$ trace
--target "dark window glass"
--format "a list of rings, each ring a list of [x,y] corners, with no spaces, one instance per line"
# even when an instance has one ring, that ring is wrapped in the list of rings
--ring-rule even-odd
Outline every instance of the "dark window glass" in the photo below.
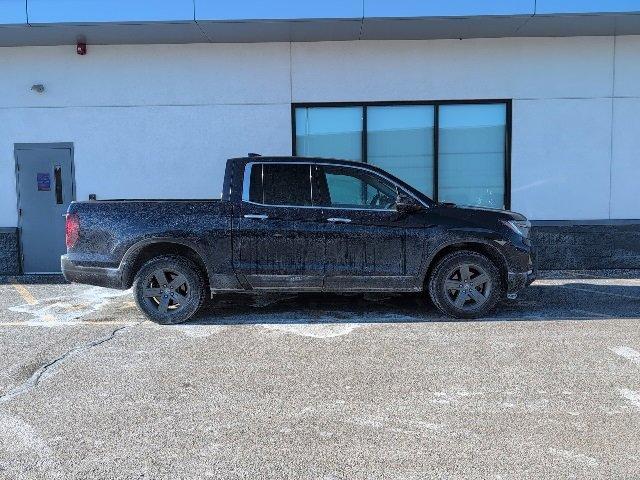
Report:
[[[270,205],[311,206],[310,168],[309,164],[257,164],[252,166],[249,191],[249,200],[253,202]]]
[[[257,203],[263,203],[262,175],[262,164],[255,164],[251,166],[250,182],[249,191],[249,201]]]
[[[317,201],[319,205],[337,208],[380,209],[393,209],[395,205],[397,194],[395,187],[376,175],[373,175],[361,170],[352,168],[324,166],[317,169],[318,174],[317,187]]]

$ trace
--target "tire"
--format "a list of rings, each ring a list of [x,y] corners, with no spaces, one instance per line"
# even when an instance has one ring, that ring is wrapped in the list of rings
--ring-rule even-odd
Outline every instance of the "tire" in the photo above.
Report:
[[[204,302],[206,293],[205,283],[201,271],[188,259],[178,256],[167,255],[154,258],[146,262],[137,273],[134,282],[134,291],[136,303],[142,312],[151,320],[159,324],[178,324],[189,320],[200,308]]]
[[[483,255],[472,251],[462,250],[448,254],[440,260],[433,270],[428,281],[428,292],[433,303],[440,312],[447,316],[459,319],[475,319],[485,316],[492,311],[503,296],[503,284],[499,269],[490,259]]]

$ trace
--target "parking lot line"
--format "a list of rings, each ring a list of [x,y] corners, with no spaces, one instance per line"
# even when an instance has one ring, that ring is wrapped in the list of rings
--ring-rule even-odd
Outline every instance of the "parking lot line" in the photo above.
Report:
[[[48,327],[46,328],[64,326],[94,326],[117,325],[133,325],[138,322],[107,321],[101,321],[97,322],[87,321],[78,321],[60,322],[53,325],[44,322],[24,321],[10,321],[8,322],[0,322],[0,327],[12,327],[16,326],[25,327]]]
[[[627,359],[636,364],[640,365],[640,353],[634,349],[630,347],[624,346],[618,346],[614,348],[610,348],[611,351],[616,354]]]
[[[30,305],[34,305],[39,302],[36,299],[26,287],[18,282],[13,276],[10,280],[15,289],[20,295],[23,299],[26,302]]]

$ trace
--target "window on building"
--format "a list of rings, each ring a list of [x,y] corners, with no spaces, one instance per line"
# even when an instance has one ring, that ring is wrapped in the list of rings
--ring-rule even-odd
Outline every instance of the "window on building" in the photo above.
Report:
[[[296,148],[299,155],[310,157],[336,158],[357,161],[363,161],[362,150],[362,107],[320,107],[318,108],[304,108],[296,109]]]
[[[339,158],[366,162],[382,168],[434,199],[462,204],[501,208],[508,207],[507,174],[507,108],[507,102],[425,102],[406,104],[368,104],[343,106],[295,105],[295,154],[300,156]]]
[[[467,205],[480,205],[489,207],[500,208],[504,206],[505,190],[505,157],[506,107],[503,103],[489,105],[442,105],[439,109],[439,165],[438,172],[439,200]]]
[[[367,162],[376,165],[408,183],[428,196],[433,197],[434,149],[434,106],[373,106],[367,108]]]

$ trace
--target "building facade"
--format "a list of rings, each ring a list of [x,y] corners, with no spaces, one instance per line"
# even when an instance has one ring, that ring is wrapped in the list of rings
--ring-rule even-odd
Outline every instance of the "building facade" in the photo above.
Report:
[[[52,237],[61,238],[62,214],[69,200],[129,198],[219,198],[226,158],[257,152],[266,155],[319,155],[366,161],[384,167],[438,200],[516,210],[532,219],[542,268],[640,268],[640,1],[551,2],[547,1],[483,2],[455,1],[444,7],[416,1],[312,2],[273,2],[243,1],[220,9],[205,1],[166,1],[158,12],[149,1],[95,2],[95,12],[83,12],[80,0],[53,9],[45,0],[5,0],[0,15],[0,170],[0,275],[51,270],[38,258],[51,254]]]

